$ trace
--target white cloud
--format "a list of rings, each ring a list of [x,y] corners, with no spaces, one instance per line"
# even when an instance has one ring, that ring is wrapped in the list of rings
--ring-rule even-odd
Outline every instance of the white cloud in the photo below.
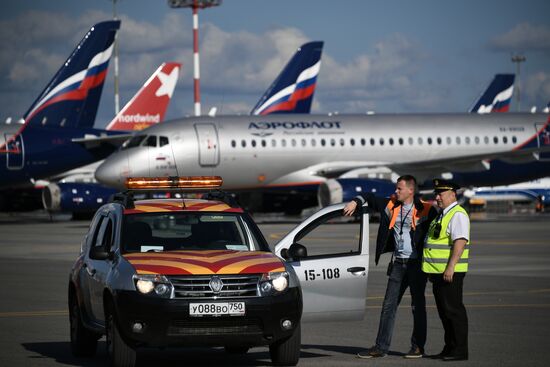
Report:
[[[539,51],[550,52],[550,28],[546,25],[535,25],[528,23],[520,23],[512,29],[504,34],[494,38],[489,42],[489,46],[493,49],[499,51],[513,52],[516,51]]]
[[[526,81],[524,89],[526,97],[528,97],[529,102],[534,104],[540,109],[544,108],[550,100],[550,74],[543,72],[538,72],[529,76]]]

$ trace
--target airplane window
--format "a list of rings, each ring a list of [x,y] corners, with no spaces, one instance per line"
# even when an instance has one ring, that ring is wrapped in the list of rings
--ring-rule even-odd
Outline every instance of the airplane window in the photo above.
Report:
[[[331,146],[335,146],[335,139],[331,139],[330,142]]]
[[[506,144],[508,143],[508,140],[506,136],[505,136],[501,139],[503,139],[503,143]]]
[[[432,138],[430,137],[427,138],[427,142],[430,146],[432,143]]]
[[[234,140],[231,141],[231,145],[234,149],[236,146],[236,141]]]
[[[496,137],[495,135],[493,140],[495,144],[498,144],[499,140],[497,136]]]
[[[390,138],[389,140],[389,144],[392,145],[394,144],[394,142],[393,138]]]
[[[291,143],[292,147],[295,147],[296,145],[296,140],[295,139],[291,139]]]
[[[380,138],[379,142],[382,147],[384,144],[384,139],[382,138]]]
[[[451,137],[447,137],[446,140],[447,145],[451,145],[452,144],[452,140]]]
[[[345,145],[345,141],[342,137],[340,140],[340,145],[343,146]]]
[[[315,139],[311,139],[311,146],[314,147],[316,146],[316,140]]]
[[[517,143],[517,139],[516,136],[513,136],[512,139],[512,141],[514,144]]]
[[[242,147],[245,148],[246,146],[246,140],[243,139],[241,142]]]
[[[261,141],[261,143],[262,147],[266,147],[266,142],[263,138]]]
[[[169,144],[169,140],[168,137],[162,136],[160,136],[159,139],[159,146],[161,147]]]
[[[489,137],[487,136],[484,137],[484,142],[485,144],[489,144]]]
[[[376,139],[372,138],[370,140],[370,145],[373,146],[375,145],[375,140]]]
[[[437,137],[437,144],[440,145],[442,144],[442,140],[441,137]]]
[[[352,137],[350,140],[350,145],[353,146],[355,145],[355,141]]]
[[[401,137],[397,140],[399,141],[399,145],[403,145],[404,143],[403,137],[402,139]]]
[[[474,138],[475,144],[479,144],[480,140],[478,136],[477,136]]]
[[[365,146],[366,142],[366,141],[363,137],[361,140],[361,145],[364,146]]]
[[[418,144],[421,145],[423,144],[423,140],[422,137],[418,137]]]
[[[465,143],[469,145],[471,141],[470,142],[470,137],[466,136],[468,137],[465,137]]]
[[[456,139],[456,144],[459,145],[461,144],[461,140],[459,136],[457,136]]]
[[[143,146],[156,147],[157,145],[157,137],[153,135],[150,136],[149,135],[143,144]]]
[[[282,147],[286,147],[286,140],[284,139],[282,139],[281,143]]]
[[[305,139],[301,139],[301,144],[304,148],[306,145],[306,140]]]
[[[256,141],[253,139],[251,142],[252,147],[256,147]]]
[[[272,147],[276,147],[276,140],[274,139],[272,139],[271,142]]]
[[[128,140],[122,145],[122,149],[126,149],[135,147],[139,146],[141,142],[145,139],[146,135],[137,135]]]
[[[409,145],[413,145],[414,143],[414,139],[411,137],[408,138],[408,143]]]
[[[321,145],[324,146],[326,145],[326,143],[325,139],[321,139]]]

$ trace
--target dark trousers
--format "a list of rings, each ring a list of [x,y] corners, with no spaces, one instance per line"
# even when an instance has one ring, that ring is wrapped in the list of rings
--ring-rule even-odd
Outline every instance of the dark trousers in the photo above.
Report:
[[[453,276],[453,281],[449,283],[444,281],[442,274],[431,274],[430,279],[433,283],[433,292],[437,307],[438,313],[443,325],[444,331],[445,350],[451,355],[458,356],[468,356],[468,322],[466,310],[463,303],[463,281],[466,273],[455,272]]]
[[[425,290],[427,279],[427,275],[421,271],[421,261],[417,259],[406,262],[399,262],[397,258],[393,263],[393,268],[389,277],[382,308],[376,342],[376,346],[381,350],[387,352],[390,347],[396,313],[399,304],[406,289],[410,288],[412,302],[411,302],[414,324],[411,340],[411,348],[420,347],[423,351],[426,340],[427,327],[425,301]]]

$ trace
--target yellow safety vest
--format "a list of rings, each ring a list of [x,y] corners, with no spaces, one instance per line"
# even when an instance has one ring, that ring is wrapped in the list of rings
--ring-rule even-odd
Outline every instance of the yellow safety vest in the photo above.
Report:
[[[453,243],[452,239],[447,233],[447,229],[450,222],[455,213],[460,212],[468,215],[464,208],[459,205],[455,205],[439,220],[437,218],[432,221],[429,227],[427,241],[423,250],[422,270],[426,273],[431,273],[440,274],[444,272],[452,253]],[[455,266],[455,272],[467,272],[468,268],[469,242],[465,246],[463,253]],[[438,223],[441,224],[439,236],[434,238],[434,233]],[[468,229],[468,237],[470,236]]]

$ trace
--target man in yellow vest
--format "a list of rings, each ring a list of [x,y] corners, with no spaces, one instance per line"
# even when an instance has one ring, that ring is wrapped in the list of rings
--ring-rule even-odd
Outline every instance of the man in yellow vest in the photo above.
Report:
[[[344,210],[344,214],[350,216],[359,208],[367,205],[370,210],[380,211],[380,223],[378,231],[375,259],[376,266],[381,255],[390,251],[393,255],[388,268],[388,281],[380,318],[376,344],[370,348],[357,354],[358,358],[378,358],[386,356],[390,347],[397,309],[405,291],[409,288],[412,300],[411,304],[414,320],[410,351],[403,356],[407,358],[423,358],[427,327],[425,303],[425,290],[427,279],[426,274],[421,271],[421,263],[422,248],[430,222],[437,214],[435,209],[428,202],[423,202],[415,195],[416,187],[416,179],[410,175],[403,175],[397,179],[395,194],[388,198],[378,197],[370,193],[359,195],[347,204]]]
[[[456,192],[459,186],[453,182],[441,179],[434,179],[434,188],[437,204],[442,211],[430,224],[423,251],[422,270],[428,274],[430,280],[433,284],[433,292],[439,315],[443,325],[445,346],[442,352],[436,356],[446,361],[468,360],[468,323],[466,311],[463,302],[463,280],[468,269],[468,265],[470,234],[470,223],[468,214],[457,202],[457,196]]]

